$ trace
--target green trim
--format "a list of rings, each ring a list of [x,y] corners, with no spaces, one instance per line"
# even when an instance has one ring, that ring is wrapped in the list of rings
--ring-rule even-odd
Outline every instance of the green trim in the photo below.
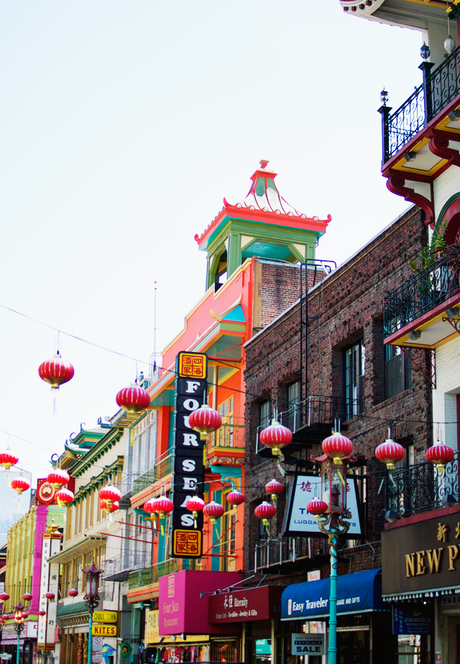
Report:
[[[124,463],[124,456],[118,456],[116,461],[109,466],[106,466],[102,472],[98,476],[92,477],[90,481],[87,484],[80,488],[74,498],[74,503],[78,502],[83,499],[94,490],[96,490],[105,483],[108,476],[115,474],[117,470],[122,470]]]
[[[448,209],[452,204],[454,202],[459,199],[460,199],[460,192],[458,192],[450,197],[447,201],[442,208],[435,225],[434,232],[435,235],[438,232],[440,224],[441,224],[442,220]]]
[[[72,476],[76,478],[80,476],[90,467],[95,463],[108,451],[116,444],[123,434],[123,428],[117,428],[112,430],[96,443],[94,447],[89,450],[87,454],[72,467]]]
[[[75,603],[71,604],[68,604],[58,609],[57,613],[57,617],[61,618],[67,616],[78,614],[88,613],[89,609],[88,608],[83,601]]]

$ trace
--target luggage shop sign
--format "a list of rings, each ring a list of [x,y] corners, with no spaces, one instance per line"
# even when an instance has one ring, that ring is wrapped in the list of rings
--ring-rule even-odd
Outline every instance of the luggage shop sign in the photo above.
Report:
[[[203,450],[206,442],[200,440],[200,435],[189,426],[188,418],[191,413],[204,404],[206,395],[207,358],[205,354],[180,352],[177,356],[176,361],[174,443],[173,506],[172,556],[180,558],[202,557],[202,538],[203,516],[200,512],[196,520],[185,506],[188,498],[196,495],[203,499],[204,477],[204,467]]]

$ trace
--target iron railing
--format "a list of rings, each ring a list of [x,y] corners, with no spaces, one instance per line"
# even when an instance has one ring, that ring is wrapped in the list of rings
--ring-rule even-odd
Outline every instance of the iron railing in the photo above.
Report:
[[[169,558],[164,561],[129,573],[128,584],[130,590],[157,583],[160,577],[186,569],[199,570],[207,570],[207,560],[203,558],[199,559],[187,559]]]
[[[294,563],[299,560],[304,559],[308,559],[312,557],[311,542],[307,537],[280,537],[273,539],[268,539],[264,542],[256,543],[255,548],[254,573],[271,567],[289,563]],[[327,540],[319,540],[319,545],[321,549],[320,553],[327,553]],[[315,547],[315,555],[318,555],[318,545],[316,542]]]
[[[430,311],[450,298],[460,292],[460,262],[458,258],[452,258],[451,260],[435,264],[419,274],[415,275],[395,290],[387,294],[384,300],[383,312],[384,316],[384,337],[389,336]]]
[[[341,397],[333,397],[327,396],[311,395],[305,400],[294,405],[286,411],[280,412],[278,420],[279,422],[290,429],[294,434],[305,427],[326,426],[333,426],[337,419],[345,421],[359,414],[363,411],[363,404],[361,399],[349,399]],[[260,425],[257,430],[256,452],[266,449],[260,442],[259,437],[260,431],[268,425]]]
[[[383,163],[385,163],[403,147],[425,126],[452,101],[460,94],[460,45],[443,63],[426,76],[425,80],[393,114],[383,113]]]
[[[125,572],[131,571],[144,568],[152,561],[152,554],[150,550],[137,553],[131,552],[126,552],[111,559],[106,559],[104,565],[104,574],[106,578]],[[147,541],[146,544],[150,544]]]
[[[134,480],[132,493],[135,494],[139,493],[150,486],[156,481],[161,479],[172,473],[173,465],[173,456],[169,450],[157,459],[154,466]]]
[[[386,509],[390,510],[399,516],[405,517],[429,511],[450,504],[458,502],[459,498],[459,452],[456,452],[453,461],[447,464],[444,473],[438,472],[432,463],[427,462],[411,466],[404,469],[398,469],[392,472],[385,482],[385,499]]]
[[[221,427],[216,431],[209,435],[207,441],[206,446],[208,450],[214,447],[223,447],[244,448],[245,442],[245,426],[243,417],[238,418],[232,416],[230,422],[223,421]]]

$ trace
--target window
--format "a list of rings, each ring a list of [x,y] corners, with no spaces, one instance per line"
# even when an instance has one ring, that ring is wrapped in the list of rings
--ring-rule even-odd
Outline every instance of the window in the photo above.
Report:
[[[290,429],[294,432],[300,427],[300,422],[299,418],[300,414],[300,410],[298,406],[300,397],[300,385],[299,380],[288,385],[286,389],[286,401],[287,409],[282,418],[282,424]]]
[[[385,355],[385,376],[384,374],[385,399],[388,399],[399,394],[412,386],[412,375],[410,358],[405,355],[398,346],[385,345],[384,349]],[[408,352],[410,355],[410,348]]]
[[[344,419],[349,419],[360,414],[363,410],[365,362],[365,351],[363,341],[361,340],[343,351],[343,368],[344,390],[345,403],[344,404]]]
[[[270,424],[270,400],[266,400],[259,404],[259,425],[260,429],[264,428]]]
[[[233,411],[234,397],[232,397],[218,406],[218,411],[222,418],[222,425],[216,432],[216,446],[233,447]]]

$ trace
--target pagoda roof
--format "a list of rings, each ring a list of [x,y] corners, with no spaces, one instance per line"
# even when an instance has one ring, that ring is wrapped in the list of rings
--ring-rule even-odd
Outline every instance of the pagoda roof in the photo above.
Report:
[[[245,199],[242,203],[231,204],[224,198],[223,207],[200,237],[197,233],[195,238],[201,250],[206,250],[225,225],[232,219],[273,225],[286,228],[301,229],[315,233],[319,236],[324,234],[331,219],[330,215],[324,220],[320,220],[317,216],[309,217],[288,203],[281,195],[274,181],[277,175],[274,171],[267,169],[268,161],[262,160],[259,167],[251,177],[252,183]]]

